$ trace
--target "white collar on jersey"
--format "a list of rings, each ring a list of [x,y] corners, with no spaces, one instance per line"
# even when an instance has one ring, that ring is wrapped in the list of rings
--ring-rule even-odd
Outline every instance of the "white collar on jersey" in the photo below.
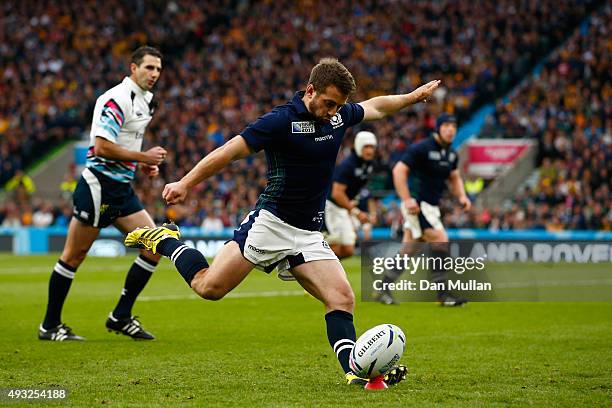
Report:
[[[152,93],[148,91],[146,91],[141,88],[128,76],[126,76],[123,80],[122,82],[127,85],[130,89],[138,95],[140,95],[148,99],[152,98]],[[151,96],[148,98],[146,97]]]

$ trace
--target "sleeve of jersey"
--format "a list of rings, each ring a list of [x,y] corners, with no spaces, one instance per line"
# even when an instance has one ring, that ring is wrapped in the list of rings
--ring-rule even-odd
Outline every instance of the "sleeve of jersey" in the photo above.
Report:
[[[350,181],[352,170],[351,166],[350,166],[346,163],[341,163],[337,168],[334,174],[334,176],[333,181],[339,183],[346,184],[347,186],[350,182]]]
[[[344,105],[341,110],[341,114],[346,124],[346,128],[357,124],[363,121],[364,115],[364,110],[362,106],[356,103],[351,102]]]
[[[283,131],[283,125],[285,122],[279,113],[274,111],[266,114],[257,119],[256,121],[248,125],[240,134],[245,140],[249,147],[255,152],[257,152],[270,146],[279,133]]]
[[[118,103],[116,99],[110,98],[104,104],[101,110],[99,117],[96,118],[96,135],[104,138],[116,143],[120,131],[125,121],[125,109]]]
[[[419,160],[419,151],[417,148],[413,147],[409,147],[401,158],[400,161],[404,163],[409,167],[413,168],[418,166]]]

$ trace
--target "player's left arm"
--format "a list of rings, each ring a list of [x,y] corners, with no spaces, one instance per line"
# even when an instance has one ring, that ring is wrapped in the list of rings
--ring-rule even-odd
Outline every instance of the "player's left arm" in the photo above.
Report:
[[[471,203],[465,192],[463,180],[459,172],[460,171],[456,169],[451,171],[448,179],[451,192],[458,200],[463,207],[463,209],[467,211],[471,208]]]
[[[366,121],[378,120],[395,113],[404,108],[425,100],[430,97],[435,90],[440,85],[441,80],[435,80],[421,86],[408,94],[378,96],[359,103],[364,110],[364,115],[363,120]]]

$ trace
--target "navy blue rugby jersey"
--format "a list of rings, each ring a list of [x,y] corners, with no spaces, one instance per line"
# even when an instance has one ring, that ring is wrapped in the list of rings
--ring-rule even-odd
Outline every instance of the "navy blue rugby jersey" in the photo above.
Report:
[[[356,152],[352,150],[350,155],[336,167],[334,172],[333,181],[347,186],[346,193],[349,199],[350,200],[354,199],[359,193],[363,187],[367,184],[369,177],[373,170],[373,161],[367,161],[357,156]],[[333,202],[335,202],[331,196],[331,189],[328,198]]]
[[[431,137],[410,146],[406,151],[400,160],[408,166],[410,170],[409,175],[409,185],[411,196],[419,202],[424,201],[437,206],[447,186],[447,181],[451,172],[457,168],[458,156],[455,150],[450,147],[444,147],[437,143],[434,137]]]
[[[240,134],[253,151],[265,150],[268,166],[266,188],[260,196],[255,209],[266,209],[287,223],[297,228],[314,231],[320,230],[323,220],[326,197],[331,186],[335,163],[342,140],[347,129],[363,120],[364,110],[360,105],[353,103],[346,103],[329,122],[318,122],[308,111],[302,100],[305,91],[298,92],[287,104],[278,106],[246,127]]]

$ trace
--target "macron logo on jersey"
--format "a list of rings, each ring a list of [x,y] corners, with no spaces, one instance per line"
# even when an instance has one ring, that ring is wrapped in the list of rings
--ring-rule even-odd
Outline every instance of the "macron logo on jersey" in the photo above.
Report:
[[[315,133],[315,125],[313,121],[301,121],[299,122],[292,122],[292,133],[298,134]]]
[[[316,137],[315,137],[314,141],[319,142],[328,140],[332,140],[333,138],[333,136],[331,135],[324,135],[326,136]]]

